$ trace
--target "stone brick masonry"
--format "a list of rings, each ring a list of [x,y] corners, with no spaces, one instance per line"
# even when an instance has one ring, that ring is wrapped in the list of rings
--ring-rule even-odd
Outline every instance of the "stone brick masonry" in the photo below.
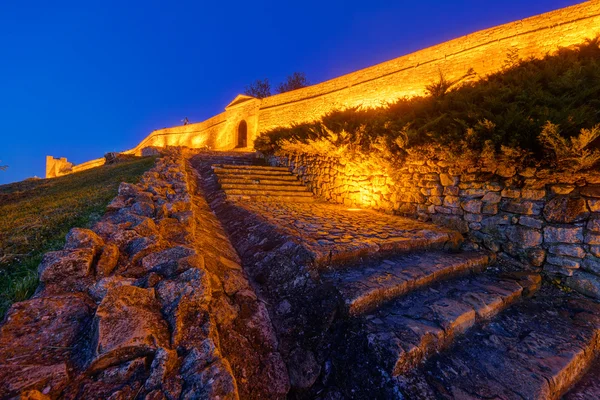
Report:
[[[600,173],[594,171],[583,174],[556,173],[550,170],[503,168],[471,168],[466,171],[447,161],[419,160],[410,157],[403,163],[387,169],[381,166],[366,165],[360,160],[351,161],[308,154],[284,154],[271,158],[272,165],[287,166],[312,188],[314,193],[327,200],[352,206],[372,208],[417,218],[455,229],[467,235],[472,247],[485,249],[501,254],[505,254],[537,267],[542,267],[546,274],[587,295],[600,298]]]

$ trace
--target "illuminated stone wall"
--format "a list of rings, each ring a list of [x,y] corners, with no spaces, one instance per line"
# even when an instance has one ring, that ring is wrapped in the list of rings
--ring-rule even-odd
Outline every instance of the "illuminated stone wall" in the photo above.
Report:
[[[558,49],[579,43],[600,33],[600,1],[596,0],[481,31],[340,77],[309,87],[263,99],[260,107],[259,124],[261,131],[290,124],[311,121],[334,109],[356,106],[378,106],[405,96],[423,95],[426,85],[438,80],[440,71],[449,79],[460,78],[472,67],[480,77],[500,70],[507,59],[507,53],[514,51],[520,58],[541,57]]]
[[[536,267],[542,267],[546,274],[588,295],[600,298],[600,172],[595,171],[577,174],[527,168],[520,170],[500,166],[484,169],[468,168],[467,172],[447,161],[438,161],[410,158],[398,165],[372,165],[360,159],[345,160],[340,158],[319,156],[308,154],[286,154],[272,157],[270,161],[273,165],[288,166],[319,196],[328,201],[344,204],[350,207],[372,208],[409,216],[459,230],[469,239],[471,247],[508,255]]]
[[[251,146],[258,133],[276,127],[315,120],[331,110],[355,106],[379,106],[402,97],[423,94],[426,85],[439,79],[440,71],[449,79],[461,77],[472,67],[480,77],[495,72],[502,68],[510,51],[522,58],[541,57],[558,49],[579,43],[600,33],[600,1],[595,0],[478,32],[407,55],[312,86],[259,100],[239,96],[220,114],[200,123],[155,130],[137,146],[125,153],[140,154],[143,148],[149,146],[185,146],[193,148],[209,147],[216,150],[229,150],[236,147],[237,128],[243,119],[248,123],[248,142]]]

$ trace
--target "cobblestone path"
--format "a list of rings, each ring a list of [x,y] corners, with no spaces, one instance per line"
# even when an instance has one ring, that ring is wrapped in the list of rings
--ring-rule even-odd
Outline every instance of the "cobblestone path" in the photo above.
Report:
[[[292,397],[324,399],[491,399],[578,399],[599,398],[596,357],[600,350],[600,304],[575,294],[568,294],[543,283],[539,272],[483,252],[460,251],[464,239],[459,233],[427,223],[368,210],[354,209],[308,197],[297,178],[281,168],[268,167],[247,155],[243,167],[229,165],[213,153],[210,157],[198,156],[194,161],[210,194],[211,205],[224,224],[249,273],[264,296],[281,344],[281,352],[288,366]]]
[[[247,202],[241,201],[238,205],[264,218],[270,223],[279,227],[288,234],[301,238],[305,246],[313,252],[318,265],[332,265],[361,256],[383,252],[407,252],[415,249],[432,248],[457,247],[462,240],[461,235],[456,232],[407,218],[388,215],[368,210],[354,209],[339,205],[321,202],[309,203],[275,202]]]

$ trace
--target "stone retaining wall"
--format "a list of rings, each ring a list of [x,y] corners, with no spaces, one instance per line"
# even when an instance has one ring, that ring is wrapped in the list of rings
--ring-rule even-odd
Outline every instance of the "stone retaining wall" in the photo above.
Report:
[[[180,152],[172,149],[167,151],[137,185],[121,184],[118,195],[108,206],[106,215],[91,230],[76,228],[69,232],[64,250],[46,253],[39,268],[41,284],[33,298],[13,305],[0,328],[0,398],[9,398],[26,393],[34,398],[139,399],[212,398],[282,398],[288,387],[287,371],[277,351],[277,342],[264,306],[257,298],[240,266],[239,259],[203,198],[195,195],[195,176]]]
[[[279,350],[287,365],[291,390],[288,398],[314,398],[307,395],[313,387],[322,387],[323,383],[318,378],[331,372],[323,373],[321,366],[326,360],[330,349],[324,348],[329,341],[328,333],[333,325],[340,302],[339,294],[329,285],[319,282],[319,276],[314,261],[314,254],[307,250],[304,242],[280,229],[274,224],[234,202],[228,201],[220,187],[211,166],[215,163],[210,158],[210,153],[201,153],[192,160],[192,165],[199,171],[201,186],[211,207],[222,222],[233,244],[244,261],[244,269],[249,275],[266,304],[279,340]]]
[[[353,207],[365,207],[410,216],[456,229],[465,234],[470,241],[470,247],[487,249],[500,254],[505,254],[537,267],[542,267],[547,275],[587,295],[600,298],[600,173],[571,174],[530,168],[519,170],[513,167],[471,168],[466,171],[447,161],[409,159],[398,165],[376,165],[368,157],[350,160],[307,154],[282,154],[270,158],[271,164],[288,167],[306,183],[315,194],[327,200]]]

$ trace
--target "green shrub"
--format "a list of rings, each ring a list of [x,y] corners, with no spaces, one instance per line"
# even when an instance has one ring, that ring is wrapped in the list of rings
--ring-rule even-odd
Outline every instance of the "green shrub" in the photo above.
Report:
[[[539,138],[548,121],[560,127],[560,136],[566,139],[579,135],[584,129],[590,129],[600,123],[600,54],[599,39],[593,39],[573,48],[559,50],[556,54],[540,59],[519,60],[515,52],[509,52],[504,70],[475,81],[468,80],[472,75],[470,70],[458,81],[449,82],[442,74],[439,81],[428,85],[429,96],[403,98],[388,106],[374,109],[352,108],[330,112],[318,121],[262,132],[255,144],[258,150],[268,153],[278,150],[284,140],[304,143],[337,133],[346,132],[352,142],[359,144],[365,150],[382,137],[393,149],[393,144],[405,137],[408,141],[395,149],[400,153],[419,146],[438,146],[452,152],[462,152],[466,149],[475,153],[483,151],[486,144],[500,154],[502,147],[520,149],[531,155],[533,161],[552,162],[546,155],[546,145]]]

